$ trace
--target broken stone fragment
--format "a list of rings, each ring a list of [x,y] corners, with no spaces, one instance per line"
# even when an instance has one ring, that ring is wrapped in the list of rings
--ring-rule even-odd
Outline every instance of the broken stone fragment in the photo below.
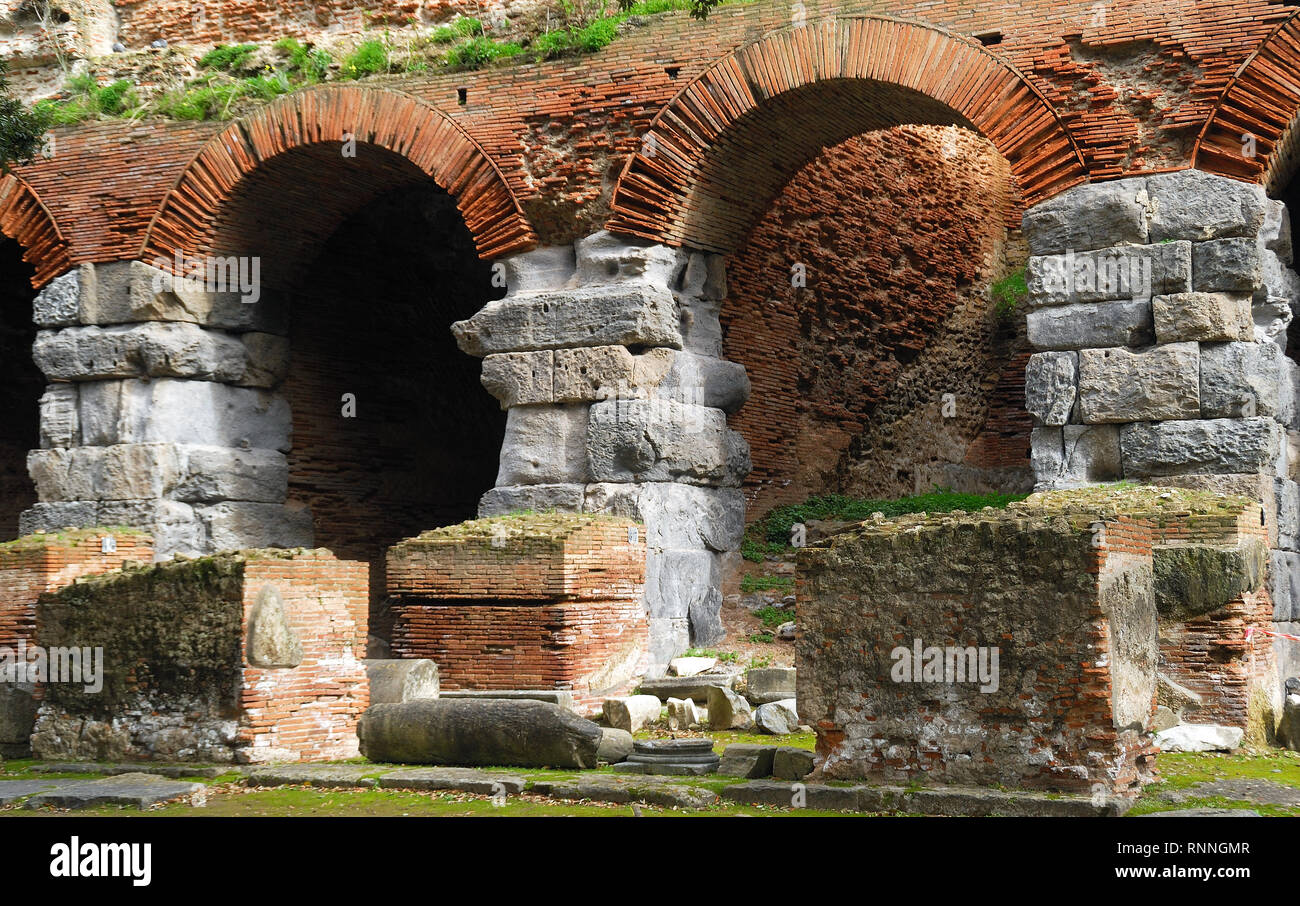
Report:
[[[284,603],[277,588],[268,584],[261,588],[249,619],[249,631],[247,645],[247,655],[249,663],[254,666],[268,668],[291,668],[299,666],[303,659],[303,649],[298,636],[289,623]]]

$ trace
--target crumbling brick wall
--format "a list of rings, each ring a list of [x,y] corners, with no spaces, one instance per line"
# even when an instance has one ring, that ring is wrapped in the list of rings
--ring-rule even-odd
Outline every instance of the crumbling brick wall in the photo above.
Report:
[[[38,638],[43,646],[103,647],[102,690],[88,691],[79,684],[48,684],[32,739],[33,752],[44,758],[241,762],[345,759],[359,754],[355,723],[368,704],[368,685],[362,660],[366,631],[366,564],[338,560],[327,551],[246,551],[193,560],[178,560],[87,579],[39,599]]]
[[[772,507],[831,492],[890,497],[930,490],[934,484],[978,490],[1032,485],[1028,469],[1029,421],[1023,414],[1023,364],[1014,317],[1002,320],[995,313],[988,286],[1020,263],[1023,252],[1008,229],[1018,225],[1021,203],[1005,161],[984,138],[956,127],[911,126],[868,133],[827,150],[794,177],[728,263],[728,298],[723,308],[725,358],[745,364],[754,389],[748,402],[728,422],[749,440],[754,468],[745,484],[750,520]],[[944,394],[953,394],[951,418],[943,409]]]
[[[393,654],[398,657],[429,658],[438,663],[442,687],[450,689],[558,689],[571,691],[579,704],[590,705],[605,696],[623,691],[645,670],[648,653],[648,623],[644,609],[645,539],[641,526],[627,519],[592,515],[524,514],[478,520],[431,531],[392,547],[388,557],[388,588],[393,619]]]

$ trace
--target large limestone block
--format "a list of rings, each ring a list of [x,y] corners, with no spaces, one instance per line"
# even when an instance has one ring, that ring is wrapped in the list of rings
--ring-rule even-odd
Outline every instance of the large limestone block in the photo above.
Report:
[[[670,481],[724,487],[738,487],[751,468],[748,445],[741,435],[727,427],[725,413],[713,408],[684,405],[666,400],[612,400],[594,404],[591,408],[587,447],[592,479],[598,482]]]
[[[41,444],[42,448],[65,448],[79,443],[80,433],[78,414],[78,388],[71,384],[52,384],[47,387],[39,402]]]
[[[1123,348],[1085,349],[1080,353],[1078,394],[1081,420],[1087,424],[1117,423],[1195,418],[1200,415],[1199,382],[1199,349],[1197,343],[1176,343],[1134,352]]]
[[[97,507],[97,521],[91,525],[126,525],[145,529],[153,535],[155,560],[169,559],[175,552],[193,556],[209,553],[207,528],[192,505],[172,500],[149,500],[101,501]]]
[[[1225,474],[1244,474],[1274,468],[1282,442],[1282,427],[1271,418],[1181,420],[1152,423],[1142,422],[1121,426],[1120,441],[1125,478],[1202,473]]]
[[[365,667],[369,684],[371,705],[386,703],[399,703],[423,699],[437,699],[439,695],[439,674],[437,666],[432,660],[420,658],[402,659],[365,659]]]
[[[291,418],[288,402],[274,392],[201,381],[161,379],[152,381],[129,380],[92,382],[80,386],[79,415],[83,443],[96,445],[165,442],[289,451]]]
[[[1120,246],[1097,251],[1030,256],[1026,269],[1026,281],[1029,294],[1028,303],[1031,307],[1098,302],[1112,300],[1149,300],[1155,295],[1188,292],[1192,290],[1192,243],[1184,240],[1153,245]]]
[[[1095,347],[1136,346],[1149,344],[1154,336],[1150,303],[1144,300],[1131,300],[1059,306],[1030,311],[1026,317],[1028,339],[1036,349],[1067,350]]]
[[[554,402],[554,353],[550,350],[494,354],[484,357],[480,382],[500,403],[503,410],[522,405],[549,403]]]
[[[175,499],[187,502],[243,501],[269,503],[282,503],[288,492],[289,467],[287,457],[278,451],[257,449],[245,450],[223,447],[179,446],[180,476],[172,495]]]
[[[1060,426],[1068,422],[1077,397],[1078,354],[1074,352],[1043,352],[1031,356],[1026,369],[1025,393],[1027,410],[1043,425]]]
[[[659,394],[674,401],[721,409],[729,413],[737,411],[749,398],[752,386],[744,366],[740,363],[685,351],[671,353],[671,367],[658,386]]]
[[[608,699],[603,702],[603,716],[610,727],[632,733],[658,720],[662,709],[662,703],[658,697],[651,695],[635,695]]]
[[[767,668],[751,668],[746,675],[747,682],[745,696],[752,704],[761,705],[796,698],[796,667],[769,667]]]
[[[681,249],[639,240],[622,238],[606,230],[601,230],[575,242],[577,281],[579,285],[626,282],[641,282],[670,287],[675,287],[688,261],[688,253]]]
[[[508,294],[528,293],[562,288],[569,284],[576,271],[575,250],[572,245],[543,246],[499,260]]]
[[[586,405],[515,406],[509,410],[496,484],[500,486],[584,482],[588,479],[587,455],[588,413]]]
[[[269,333],[251,331],[238,335],[245,350],[245,371],[235,382],[241,386],[273,388],[287,377],[290,361],[290,340],[286,337]]]
[[[1277,547],[1290,551],[1300,551],[1300,483],[1284,478],[1274,478],[1274,497],[1276,505],[1277,533]]]
[[[760,705],[754,712],[755,723],[762,732],[778,735],[786,735],[795,731],[799,725],[795,699],[790,698]]]
[[[1100,249],[1124,243],[1145,244],[1148,240],[1147,214],[1148,210],[1146,186],[1142,180],[1126,179],[1075,187],[1029,209],[1023,217],[1022,226],[1033,255],[1062,254],[1071,248],[1077,251]]]
[[[80,322],[87,325],[105,325],[152,321],[188,322],[222,329],[262,331],[283,334],[286,328],[284,304],[261,295],[259,262],[251,258],[243,259],[244,281],[239,280],[240,260],[232,257],[212,257],[204,262],[212,267],[213,281],[209,284],[177,279],[169,272],[155,265],[166,262],[119,262],[94,266],[92,280],[82,279]],[[212,286],[216,291],[207,291],[206,285]]]
[[[1257,591],[1264,583],[1267,570],[1268,550],[1263,541],[1251,540],[1236,547],[1228,548],[1197,544],[1157,547],[1153,554],[1153,574],[1157,610],[1163,619],[1182,622],[1222,608],[1245,593]]]
[[[723,552],[739,549],[744,530],[745,505],[742,490],[730,488],[709,488],[672,482],[649,482],[636,484],[616,483],[594,483],[586,486],[582,510],[586,512],[621,515],[643,523],[646,528],[648,547],[663,549],[696,549]]]
[[[26,465],[40,497],[45,501],[121,500],[164,497],[175,487],[180,477],[180,460],[175,446],[168,444],[122,444],[104,447],[82,447],[30,451]]]
[[[1195,292],[1154,297],[1152,303],[1155,334],[1158,343],[1171,343],[1183,341],[1218,342],[1252,340],[1254,327],[1249,296]]]
[[[310,509],[299,503],[277,504],[238,502],[226,502],[196,509],[206,528],[212,550],[234,550],[254,548],[288,548],[311,547],[313,542],[313,525]]]
[[[1206,418],[1231,418],[1255,415],[1280,416],[1284,406],[1284,388],[1288,399],[1290,395],[1289,374],[1284,387],[1284,352],[1274,343],[1233,342],[1218,344],[1206,344],[1202,346],[1199,378],[1202,416]]]
[[[484,493],[480,499],[477,515],[481,518],[528,510],[540,512],[552,511],[567,512],[582,512],[585,486],[581,484],[562,484],[517,485],[493,488]]]
[[[1150,242],[1159,243],[1168,240],[1188,240],[1199,241],[1231,237],[1255,237],[1260,231],[1272,207],[1262,187],[1195,170],[1183,170],[1146,177],[1146,185],[1151,207]]]
[[[1039,488],[1061,488],[1120,479],[1122,473],[1118,425],[1067,425],[1062,427],[1040,426],[1031,430],[1031,462]]]
[[[1300,553],[1281,550],[1270,550],[1269,582],[1270,594],[1274,607],[1273,619],[1277,621],[1289,621],[1300,620]]]
[[[745,730],[751,729],[754,724],[752,709],[748,701],[728,688],[712,685],[708,690],[708,710],[711,729],[726,730],[730,729]]]
[[[45,328],[71,326],[79,323],[80,298],[82,289],[82,275],[91,265],[83,265],[53,279],[37,293],[33,301],[33,322],[37,327]]]
[[[649,659],[650,663],[648,675],[661,677],[671,659],[689,648],[691,644],[689,618],[649,618]]]
[[[682,348],[676,302],[668,289],[651,285],[628,284],[613,286],[591,286],[531,294],[512,295],[489,303],[469,319],[454,323],[452,329],[461,350],[479,357],[497,353],[571,347],[615,345]]]
[[[367,709],[358,724],[361,753],[373,762],[462,765],[512,765],[528,767],[595,768],[603,731],[598,725],[552,703],[522,700],[425,699],[401,703],[378,704]]]
[[[721,568],[719,555],[708,551],[692,550],[660,550],[651,548],[647,553],[645,596],[647,610],[652,619],[688,619],[690,626],[690,643],[698,647],[716,643],[726,635],[721,622]]]
[[[1263,260],[1260,246],[1255,238],[1227,238],[1195,243],[1193,250],[1193,289],[1202,292],[1239,292],[1252,293],[1263,283]]]

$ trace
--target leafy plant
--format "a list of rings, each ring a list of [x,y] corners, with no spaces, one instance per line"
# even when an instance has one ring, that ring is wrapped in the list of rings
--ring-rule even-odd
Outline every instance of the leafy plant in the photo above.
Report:
[[[469,69],[478,69],[496,59],[521,54],[523,49],[519,44],[511,42],[495,42],[482,35],[467,39],[449,50],[446,58],[448,65],[458,68]]]
[[[794,586],[794,581],[792,577],[767,575],[759,576],[747,574],[741,578],[740,589],[744,593],[773,590],[792,590]]]
[[[52,119],[46,109],[28,110],[19,99],[9,96],[5,62],[0,58],[0,172],[7,172],[13,164],[27,162],[37,155],[42,145],[44,134],[52,123]]]
[[[1028,299],[1028,292],[1026,278],[1026,271],[1023,267],[1008,274],[993,284],[989,290],[994,303],[994,310],[999,319],[1008,320],[1013,317],[1018,307]]]
[[[281,38],[275,45],[276,49],[287,55],[289,70],[302,76],[306,82],[315,84],[326,79],[332,59],[328,52],[321,49],[311,49],[292,37]]]
[[[353,53],[344,60],[340,71],[344,77],[353,79],[380,73],[387,73],[390,69],[390,62],[387,45],[382,41],[377,39],[370,39],[360,44]]]
[[[789,622],[791,614],[788,610],[776,607],[768,606],[753,611],[753,615],[760,620],[766,628],[775,628],[786,622]]]
[[[239,45],[218,45],[202,57],[198,62],[201,68],[228,72],[239,69],[258,48],[256,44],[241,44]]]

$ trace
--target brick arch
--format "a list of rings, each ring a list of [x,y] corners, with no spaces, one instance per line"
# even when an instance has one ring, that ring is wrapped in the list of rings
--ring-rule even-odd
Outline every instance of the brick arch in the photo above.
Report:
[[[34,266],[33,286],[39,288],[55,277],[69,270],[72,265],[67,242],[53,217],[30,186],[13,174],[0,175],[0,233],[18,242],[23,249],[23,259]]]
[[[983,133],[1008,160],[1028,205],[1038,202],[1086,179],[1082,155],[1052,106],[1022,75],[981,46],[928,25],[872,16],[846,16],[777,30],[724,56],[679,92],[653,120],[639,151],[629,159],[616,187],[608,226],[612,231],[719,252],[729,252],[785,181],[820,150],[857,134],[905,123],[957,124]]]
[[[404,166],[428,176],[452,196],[471,233],[480,258],[494,258],[535,246],[536,237],[501,173],[477,142],[448,115],[407,95],[390,90],[332,86],[304,90],[281,98],[259,111],[229,125],[198,151],[165,197],[147,232],[140,257],[170,259],[177,248],[190,255],[227,250],[216,247],[224,207],[262,166],[290,152],[342,144],[345,133],[354,136],[357,144],[379,146]]]
[[[1202,129],[1193,150],[1192,167],[1236,178],[1262,182],[1271,193],[1296,171],[1300,153],[1300,130],[1296,127],[1300,119],[1300,15],[1299,11],[1277,26],[1243,63],[1227,85]],[[1246,155],[1246,135],[1254,136],[1254,157]]]

